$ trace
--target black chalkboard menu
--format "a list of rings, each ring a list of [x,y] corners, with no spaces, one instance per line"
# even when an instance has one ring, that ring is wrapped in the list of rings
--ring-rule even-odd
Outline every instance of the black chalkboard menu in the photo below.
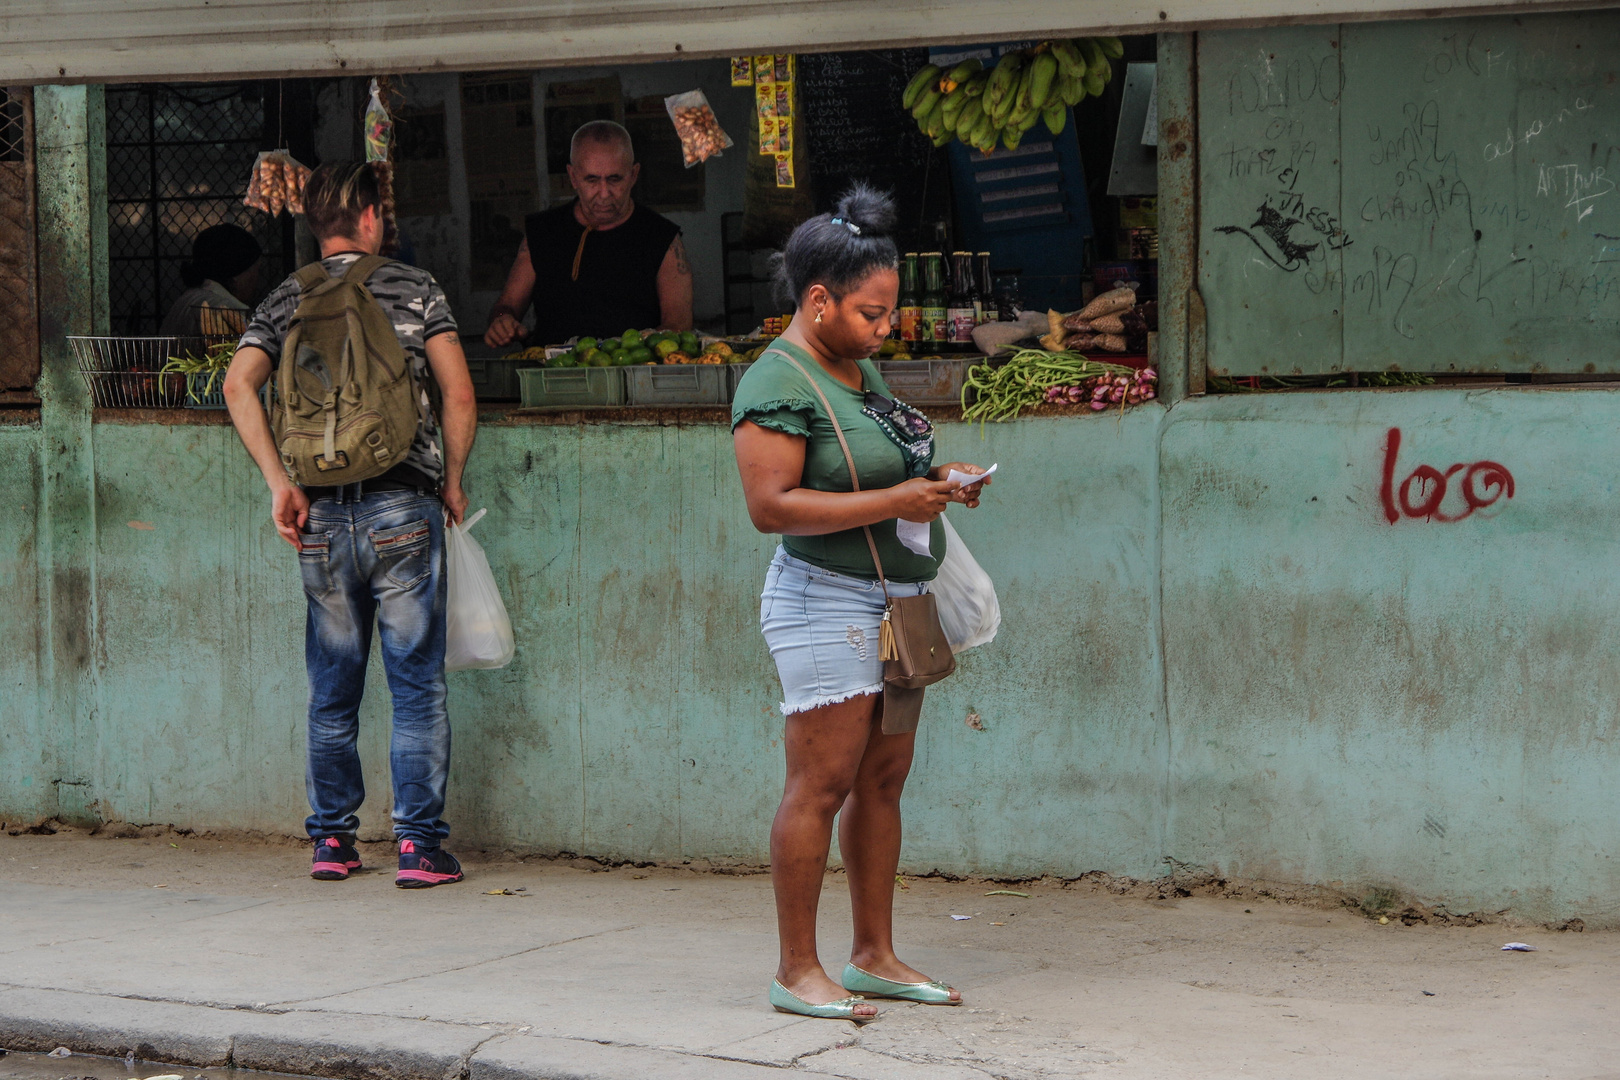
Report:
[[[933,222],[950,218],[949,164],[944,149],[935,149],[899,100],[908,81],[927,61],[927,49],[897,49],[839,53],[801,54],[798,58],[798,106],[817,211],[830,211],[841,194],[856,180],[865,180],[878,189],[893,192],[899,205],[899,241],[904,250],[934,243]]]

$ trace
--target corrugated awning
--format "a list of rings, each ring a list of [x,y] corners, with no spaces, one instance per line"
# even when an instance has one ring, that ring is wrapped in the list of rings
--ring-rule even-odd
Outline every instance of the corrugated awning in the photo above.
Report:
[[[146,0],[6,0],[0,7],[0,85],[51,82],[105,82],[479,70],[661,60],[770,51],[830,51],[958,41],[1009,40],[1060,33],[1136,33],[1236,25],[1600,7],[1602,3],[1508,0],[1054,0],[748,0]]]

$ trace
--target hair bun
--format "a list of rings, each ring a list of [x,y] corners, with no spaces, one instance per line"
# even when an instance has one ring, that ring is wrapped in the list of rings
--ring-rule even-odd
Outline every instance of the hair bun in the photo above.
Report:
[[[862,237],[877,238],[891,235],[897,223],[897,214],[893,199],[862,182],[857,182],[839,199],[835,215],[860,227]]]

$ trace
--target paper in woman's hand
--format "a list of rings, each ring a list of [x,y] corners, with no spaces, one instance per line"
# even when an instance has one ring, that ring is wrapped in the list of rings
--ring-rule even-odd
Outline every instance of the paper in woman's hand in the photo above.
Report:
[[[903,545],[916,554],[926,556],[931,556],[931,523],[910,521],[903,519],[896,519],[896,535]],[[998,468],[998,464],[993,464],[982,474],[971,474],[952,469],[945,479],[964,487],[981,482],[989,478]]]

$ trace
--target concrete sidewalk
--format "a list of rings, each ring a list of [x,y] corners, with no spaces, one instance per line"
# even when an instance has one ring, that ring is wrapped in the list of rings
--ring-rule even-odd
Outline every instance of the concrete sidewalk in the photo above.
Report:
[[[361,1080],[553,1080],[766,1080],[786,1073],[870,1080],[1044,1080],[1062,1077],[1617,1077],[1620,935],[1499,927],[1382,926],[1352,911],[1255,899],[1118,897],[1100,886],[1041,883],[1016,887],[1030,897],[984,895],[997,886],[912,879],[897,895],[897,934],[909,962],[962,989],[967,1005],[954,1009],[881,1002],[881,1019],[865,1028],[776,1014],[764,999],[776,958],[769,878],[696,872],[693,868],[590,869],[588,864],[467,858],[467,881],[418,893],[394,889],[388,847],[367,846],[368,869],[343,884],[308,879],[306,847],[163,836],[119,840],[66,833],[0,838],[0,1047],[39,1051],[55,1047],[198,1066],[222,1065]],[[848,904],[842,878],[828,875],[822,953],[835,974],[847,949]],[[1537,945],[1536,953],[1501,953],[1509,939]]]

